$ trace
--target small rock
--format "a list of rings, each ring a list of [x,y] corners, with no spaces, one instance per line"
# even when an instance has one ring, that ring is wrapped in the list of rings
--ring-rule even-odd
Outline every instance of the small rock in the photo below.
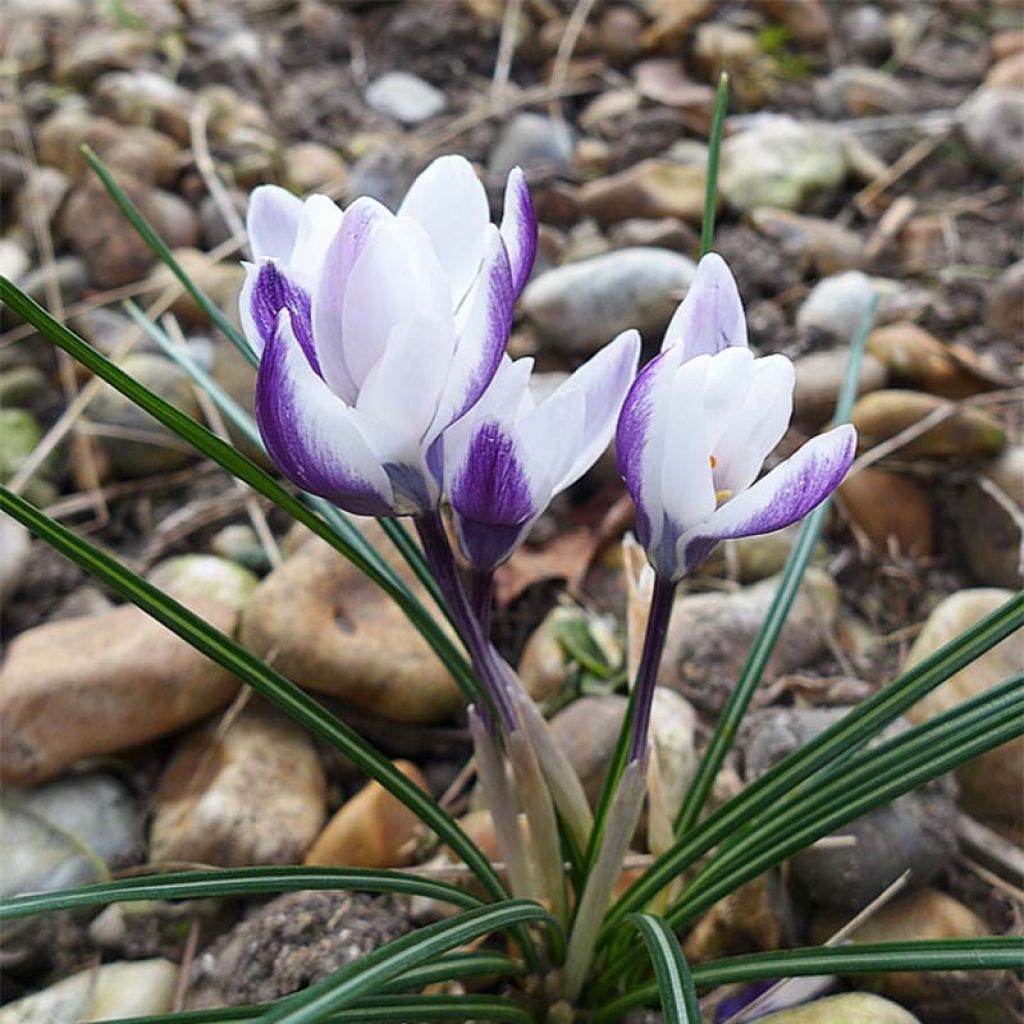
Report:
[[[553,738],[572,764],[592,806],[596,805],[624,718],[628,702],[626,698],[617,695],[583,696],[553,716],[550,723]]]
[[[337,811],[324,827],[306,854],[304,864],[318,866],[344,866],[368,868],[397,868],[412,863],[422,826],[417,816],[378,782],[371,781]],[[422,790],[427,791],[427,784],[418,768],[408,761],[396,761],[395,767]]]
[[[722,144],[719,184],[724,199],[737,210],[745,211],[760,207],[774,207],[791,210],[805,209],[819,194],[832,192],[841,186],[847,175],[848,164],[841,136],[827,126],[801,123],[785,116],[772,116],[741,132],[725,139]]]
[[[566,684],[573,660],[563,644],[561,636],[566,628],[587,630],[587,615],[583,609],[556,606],[545,617],[528,638],[520,657],[517,672],[529,695],[536,702],[540,703],[557,694]]]
[[[504,126],[488,161],[488,172],[496,177],[505,177],[515,166],[520,166],[525,170],[542,168],[555,173],[567,173],[570,169],[575,140],[571,129],[540,114],[525,112],[516,115]]]
[[[260,581],[252,572],[235,562],[209,555],[191,554],[167,559],[159,563],[147,574],[147,578],[152,584],[181,598],[208,598],[239,610],[243,608]]]
[[[404,71],[391,71],[372,81],[367,87],[364,94],[367,104],[376,111],[408,125],[418,125],[445,110],[447,102],[443,93],[418,76]]]
[[[70,180],[63,172],[54,167],[40,166],[31,171],[25,183],[18,193],[15,208],[17,222],[29,234],[34,233],[37,224],[47,227],[52,223],[70,187]]]
[[[713,114],[715,91],[710,85],[694,82],[686,77],[682,62],[673,58],[644,60],[635,65],[633,70],[637,91],[644,97],[660,104],[682,110],[688,127],[708,135]]]
[[[190,122],[196,103],[194,95],[164,75],[143,69],[136,68],[128,71],[112,71],[101,76],[92,88],[93,108],[97,113],[125,125],[139,126],[153,129],[169,136],[182,146],[190,145]]]
[[[885,15],[879,7],[864,4],[859,6],[845,8],[840,17],[839,36],[849,57],[862,59],[870,63],[877,64],[886,60],[892,52],[892,38]]]
[[[406,933],[411,928],[404,908],[391,899],[354,892],[301,892],[284,895],[256,907],[245,920],[206,949],[193,963],[186,998],[186,1009],[200,1009],[268,1002],[309,986]]]
[[[695,744],[697,717],[692,705],[681,695],[664,687],[655,687],[650,724],[651,762],[648,771],[649,802],[647,812],[648,844],[662,850],[667,849],[673,842],[673,824],[697,771],[698,761]],[[660,818],[655,814],[655,806],[663,812]]]
[[[828,41],[831,29],[829,17],[822,0],[757,0],[757,6],[766,15],[784,26],[793,40],[802,45],[810,47],[822,45]]]
[[[909,869],[916,884],[925,884],[948,864],[956,850],[954,820],[956,815],[955,786],[947,776],[933,781],[841,827],[839,834],[856,838],[854,844],[839,846],[815,845],[798,852],[789,862],[792,876],[814,903],[839,906],[853,910],[863,908],[903,872]],[[745,772],[748,782],[764,774],[788,754],[809,742],[827,727],[840,720],[850,708],[768,708],[749,714],[741,733],[740,746],[745,756]],[[890,727],[890,735],[905,730],[906,722],[900,721]]]
[[[596,45],[612,65],[617,66],[627,65],[642,51],[641,36],[644,23],[640,12],[629,6],[620,5],[605,8],[601,14],[597,29]]]
[[[285,187],[300,195],[324,190],[327,185],[338,188],[343,188],[347,177],[347,166],[343,159],[332,149],[314,142],[301,142],[288,147],[283,154],[284,175],[283,182]]]
[[[213,196],[207,195],[199,202],[198,211],[200,234],[204,250],[217,248],[234,234],[227,222],[219,204]],[[247,194],[237,190],[230,190],[227,195],[239,216],[244,219],[248,201]]]
[[[45,375],[37,367],[29,365],[19,365],[0,371],[0,408],[28,408],[34,405],[47,391],[50,385]]]
[[[87,407],[88,419],[99,427],[111,427],[109,437],[100,430],[99,440],[116,478],[134,478],[172,470],[188,464],[195,458],[194,450],[153,419],[128,398],[104,383]],[[185,371],[161,356],[145,353],[132,353],[122,359],[120,367],[141,384],[191,417],[199,417],[199,407],[190,379]]]
[[[5,899],[22,893],[49,891],[101,880],[99,865],[109,868],[122,865],[138,852],[142,843],[142,813],[124,787],[111,776],[95,774],[78,776],[53,782],[28,790],[7,790],[0,799],[0,892]]]
[[[462,693],[435,654],[394,603],[335,550],[319,539],[310,539],[261,582],[244,613],[241,631],[242,642],[261,655],[274,651],[274,666],[300,685],[338,696],[361,710],[394,721],[427,723],[445,720],[463,705]],[[422,587],[373,521],[363,520],[359,525],[373,545],[393,561],[394,567],[424,603],[431,603]]]
[[[6,483],[17,474],[36,449],[42,438],[42,431],[32,414],[28,410],[13,408],[1,408],[0,413],[0,482]],[[28,482],[24,493],[26,498],[35,504],[47,504],[54,500],[56,493],[54,486],[49,477],[53,459],[48,459]]]
[[[659,248],[635,248],[620,250],[548,271],[533,280],[523,293],[522,309],[541,337],[554,349],[577,355],[594,352],[621,331],[634,327],[652,336],[664,328],[693,278],[696,265],[687,257]]]
[[[985,86],[992,89],[1024,89],[1024,53],[1017,53],[1002,59],[989,70],[984,81]]]
[[[702,216],[707,177],[705,169],[680,165],[664,160],[652,159],[643,161],[616,175],[586,183],[579,192],[579,202],[585,214],[594,217],[602,226],[635,217],[673,217],[699,224]]]
[[[77,1024],[82,1021],[99,1021],[117,1018],[170,1013],[173,1008],[179,967],[165,958],[110,963],[81,971],[41,991],[7,1004],[0,1011],[0,1024]]]
[[[984,467],[981,476],[968,482],[959,511],[957,523],[960,545],[966,561],[978,584],[1016,589],[1024,585],[1024,540],[1019,517],[1013,510],[1024,511],[1024,446],[1008,446],[998,458]],[[993,494],[992,485],[998,489]]]
[[[1003,271],[990,288],[988,293],[986,307],[986,324],[992,332],[1001,337],[1016,338],[1024,331],[1024,261],[1019,261]]]
[[[238,262],[216,262],[207,254],[193,248],[180,248],[173,251],[175,258],[200,290],[237,324],[238,295],[244,280],[244,270]],[[206,314],[189,294],[182,292],[171,305],[170,310],[183,321],[184,325],[194,328],[208,327],[209,320]],[[155,288],[163,288],[176,280],[166,266],[161,265],[154,272],[151,279]]]
[[[221,559],[226,559],[260,575],[264,575],[270,568],[268,557],[254,529],[247,524],[237,523],[222,528],[210,540],[210,551]]]
[[[759,207],[749,214],[749,220],[759,233],[779,243],[785,255],[795,257],[805,270],[810,270],[817,276],[826,276],[860,268],[865,260],[863,242],[858,234],[829,220],[797,214],[790,211]]]
[[[644,31],[641,41],[645,50],[668,50],[677,49],[695,25],[712,14],[714,7],[713,0],[643,0],[643,6],[655,22]]]
[[[291,864],[300,862],[324,820],[326,780],[310,735],[283,714],[267,707],[249,706],[227,724],[213,723],[187,737],[176,751],[161,780],[156,797],[150,840],[150,859],[157,862],[197,862],[229,867],[257,864]]]
[[[927,492],[910,478],[882,470],[866,468],[847,478],[838,492],[849,515],[870,541],[878,553],[884,556],[893,544],[899,553],[912,558],[926,558],[932,553],[934,528],[931,504]]]
[[[55,284],[65,306],[76,303],[82,296],[88,284],[88,270],[84,261],[77,256],[60,256],[50,265],[36,267],[26,273],[18,283],[19,288],[29,297],[38,302],[45,303],[51,287]]]
[[[908,87],[888,73],[870,68],[858,66],[836,67],[829,75],[815,82],[815,100],[821,113],[832,120],[883,115],[905,112],[911,106],[911,97]]]
[[[722,73],[729,74],[731,96],[744,109],[757,109],[775,93],[772,64],[765,56],[756,36],[752,33],[738,29],[719,21],[702,24],[698,29],[693,47],[693,59],[701,74],[709,81],[716,83]]]
[[[103,26],[89,29],[71,37],[71,44],[59,57],[56,64],[55,73],[58,80],[83,90],[87,88],[104,72],[135,67],[150,48],[151,40],[147,34],[133,29],[120,29]]]
[[[826,278],[816,284],[799,308],[796,317],[796,326],[802,335],[815,331],[844,344],[850,343],[860,327],[866,312],[877,291],[868,275],[859,271],[853,270]]]
[[[225,705],[238,690],[238,681],[140,610],[127,606],[90,616],[42,625],[21,633],[9,644],[0,675],[0,726],[6,739],[0,751],[0,778],[11,785],[27,785],[47,779],[79,758],[123,750],[173,731]],[[210,600],[195,600],[189,605],[215,628],[231,635],[236,620],[235,610]]]
[[[740,582],[753,583],[778,574],[784,568],[800,530],[801,524],[797,523],[772,533],[725,541],[717,547],[710,557],[698,571],[701,576],[720,576],[734,572]],[[827,547],[820,540],[814,548],[813,560],[817,565],[828,559]]]
[[[1004,88],[996,89],[983,87],[975,92],[957,111],[957,118],[962,135],[975,158],[988,167],[1014,175],[1024,163],[1024,91]]]
[[[31,551],[31,536],[26,528],[12,518],[5,515],[0,518],[0,608],[16,593],[22,581]]]
[[[829,421],[834,413],[837,399],[844,379],[849,358],[849,348],[838,348],[809,353],[795,360],[794,414],[797,420],[809,426],[820,426]],[[859,369],[857,394],[861,395],[884,388],[888,381],[888,372],[884,364],[867,352],[863,357]]]
[[[15,283],[28,271],[31,265],[31,259],[23,245],[11,238],[0,238],[0,274]]]
[[[987,820],[1000,819],[1018,823],[1024,814],[1021,797],[1024,786],[1024,738],[1018,737],[960,766],[955,773],[961,789],[960,802],[969,812]],[[978,696],[1019,672],[1024,659],[1024,644],[1019,633],[1007,638],[956,674],[909,709],[906,716],[916,723],[926,721],[973,697]],[[979,588],[959,591],[942,601],[930,615],[907,657],[903,670],[909,670],[1012,597],[1013,591],[991,588]]]
[[[179,196],[169,191],[154,189],[149,196],[152,211],[153,225],[164,242],[173,250],[196,246],[200,236],[200,224],[198,216],[189,204]]]
[[[778,586],[778,578],[772,578],[732,593],[687,594],[676,599],[657,683],[682,693],[701,710],[718,714],[732,689]],[[834,627],[839,601],[837,585],[821,570],[810,568],[763,675],[766,686],[781,675],[804,669],[825,651],[827,631]]]
[[[900,448],[900,454],[907,457],[966,458],[999,454],[1006,442],[1006,434],[998,422],[980,409],[962,405],[950,416]],[[886,389],[873,392],[859,399],[854,407],[851,418],[858,431],[860,448],[867,449],[899,433],[945,405],[945,400],[935,396],[907,390]]]
[[[761,1024],[850,1024],[920,1024],[918,1018],[895,1003],[870,993],[849,993],[821,999],[797,1008],[785,1010],[759,1019]]]
[[[975,913],[952,897],[934,889],[927,888],[917,891],[901,893],[878,909],[849,935],[849,943],[876,943],[968,939],[988,936],[991,931]],[[858,975],[858,981],[888,997],[912,1004],[935,1003],[964,1006],[991,990],[999,976],[996,972],[963,971],[915,971]],[[849,919],[847,915],[825,911],[815,915],[811,923],[812,941],[822,944]]]
[[[577,119],[580,128],[586,131],[596,131],[606,135],[618,119],[639,109],[641,102],[640,97],[634,89],[613,89],[599,94],[584,107]]]
[[[792,915],[786,890],[780,883],[777,872],[769,872],[735,889],[719,900],[702,916],[686,939],[683,949],[686,959],[692,963],[718,959],[725,956],[748,953],[752,950],[777,950],[793,932]]]
[[[610,232],[610,240],[615,248],[649,247],[664,248],[694,256],[699,250],[699,237],[694,228],[675,217],[663,217],[655,219],[629,219],[613,226]]]

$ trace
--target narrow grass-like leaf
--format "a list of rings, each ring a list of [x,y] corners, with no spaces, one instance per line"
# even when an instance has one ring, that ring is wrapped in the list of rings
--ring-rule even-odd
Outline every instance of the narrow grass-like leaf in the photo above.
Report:
[[[632,914],[628,919],[640,932],[647,946],[655,971],[656,983],[664,1024],[701,1024],[701,1015],[691,971],[682,954],[678,939],[664,919],[651,914]]]
[[[696,986],[707,987],[766,979],[825,975],[913,971],[1018,970],[1024,957],[1024,939],[1018,936],[999,936],[969,939],[925,940],[885,943],[868,943],[829,947],[810,947],[731,957],[694,966],[692,975]],[[656,1005],[659,995],[657,983],[649,983],[602,1006],[594,1016],[594,1024],[618,1024],[633,1008]]]
[[[388,993],[399,993],[409,991],[418,991],[428,986],[473,977],[493,976],[506,978],[524,974],[525,970],[523,963],[503,954],[489,951],[450,953],[402,973],[383,989]]]
[[[257,364],[257,357],[244,337],[219,307],[203,291],[198,288],[176,259],[168,246],[148,222],[118,182],[115,177],[93,150],[84,144],[81,148],[83,155],[127,220],[152,251],[178,279],[189,294],[214,324],[221,330],[253,366]]]
[[[728,105],[729,89],[728,73],[724,72],[720,75],[716,90],[709,141],[706,188],[701,236],[701,256],[712,250],[716,215],[721,144]]]
[[[215,629],[196,614],[93,545],[78,536],[5,487],[0,487],[0,510],[7,512],[47,543],[127,599],[289,714],[292,718],[345,754],[360,770],[383,785],[459,855],[495,898],[502,899],[507,893],[489,860],[450,816],[429,796],[408,779],[384,756],[304,691],[229,637]]]
[[[798,592],[824,525],[831,499],[827,499],[805,519],[785,567],[778,587],[736,685],[730,693],[675,823],[675,836],[683,836],[696,824],[717,775],[734,740],[742,719],[748,708]],[[874,321],[877,299],[873,299],[866,310],[853,340],[834,416],[836,425],[849,420],[856,394],[861,364],[867,338]]]
[[[631,912],[643,907],[663,888],[726,837],[758,815],[768,815],[798,785],[868,742],[901,714],[958,671],[1024,625],[1024,594],[1016,594],[1000,607],[856,707],[837,722],[783,760],[718,809],[674,845],[626,892],[610,913],[605,932]]]
[[[485,699],[464,656],[419,600],[362,537],[348,539],[340,512],[318,498],[315,503],[322,516],[315,514],[264,470],[203,426],[141,385],[22,292],[7,279],[0,275],[0,298],[51,341],[174,433],[194,446],[198,451],[247,484],[330,544],[394,600],[443,662],[469,700]]]
[[[531,923],[541,923],[554,930],[559,927],[554,918],[537,903],[526,900],[510,900],[465,912],[449,920],[439,921],[387,943],[299,993],[284,1000],[260,1018],[261,1024],[318,1024],[330,1014],[353,1004],[356,1000],[376,992],[399,975],[441,954],[493,932]]]
[[[301,891],[344,890],[396,893],[439,900],[464,909],[480,906],[483,901],[472,894],[451,884],[410,873],[383,870],[284,866],[280,867],[250,867],[141,876],[53,891],[20,895],[0,901],[0,921],[18,919],[36,914],[101,906],[116,902],[238,897]]]

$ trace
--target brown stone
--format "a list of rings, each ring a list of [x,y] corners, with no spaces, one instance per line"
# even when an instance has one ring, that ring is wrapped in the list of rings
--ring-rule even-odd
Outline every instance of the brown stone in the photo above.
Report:
[[[894,544],[899,553],[923,559],[933,552],[933,519],[930,501],[924,489],[910,478],[878,469],[866,468],[847,479],[839,489],[839,495],[850,516],[880,554],[888,553],[890,544]]]

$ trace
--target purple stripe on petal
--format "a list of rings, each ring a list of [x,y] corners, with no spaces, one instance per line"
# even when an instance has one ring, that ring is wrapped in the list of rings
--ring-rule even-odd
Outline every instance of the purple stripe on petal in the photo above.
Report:
[[[684,361],[703,354],[714,355],[728,347],[747,347],[747,330],[744,312],[736,283],[725,261],[717,253],[708,253],[699,262],[697,271],[683,300],[670,322],[665,334],[663,348],[679,345],[682,349]]]
[[[315,373],[322,376],[318,359],[313,344],[311,316],[311,302],[309,294],[289,279],[278,263],[268,260],[260,265],[251,293],[251,314],[254,322],[266,348],[276,331],[281,311],[288,311],[295,337]]]
[[[517,298],[529,280],[536,254],[538,241],[538,223],[526,179],[520,168],[516,167],[510,173],[507,180],[504,198],[504,206],[500,232],[508,255],[511,271],[513,289]]]
[[[267,342],[258,368],[255,401],[256,420],[269,455],[284,475],[306,491],[322,496],[350,513],[368,515],[393,515],[391,486],[388,477],[357,428],[350,409],[328,390],[301,352],[286,312],[282,312],[275,332]]]
[[[449,489],[450,503],[461,515],[485,524],[519,526],[536,513],[526,471],[518,455],[516,442],[496,419],[480,423],[470,440],[463,464],[452,480]]]
[[[705,560],[719,540],[767,533],[781,529],[802,518],[828,497],[840,484],[849,469],[856,451],[857,437],[855,428],[847,424],[814,438],[747,490],[728,501],[679,540],[680,560],[686,572],[691,572]]]
[[[479,523],[455,513],[454,517],[460,550],[469,563],[476,569],[482,572],[490,572],[507,560],[521,543],[529,527],[529,523],[519,526],[504,526],[486,523]]]

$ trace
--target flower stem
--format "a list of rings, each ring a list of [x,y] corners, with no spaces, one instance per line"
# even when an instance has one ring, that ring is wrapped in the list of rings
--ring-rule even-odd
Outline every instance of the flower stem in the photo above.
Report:
[[[646,630],[643,650],[634,686],[634,712],[632,722],[632,731],[626,763],[632,764],[645,756],[648,746],[648,731],[655,686],[668,629],[677,583],[659,574],[655,580]]]

